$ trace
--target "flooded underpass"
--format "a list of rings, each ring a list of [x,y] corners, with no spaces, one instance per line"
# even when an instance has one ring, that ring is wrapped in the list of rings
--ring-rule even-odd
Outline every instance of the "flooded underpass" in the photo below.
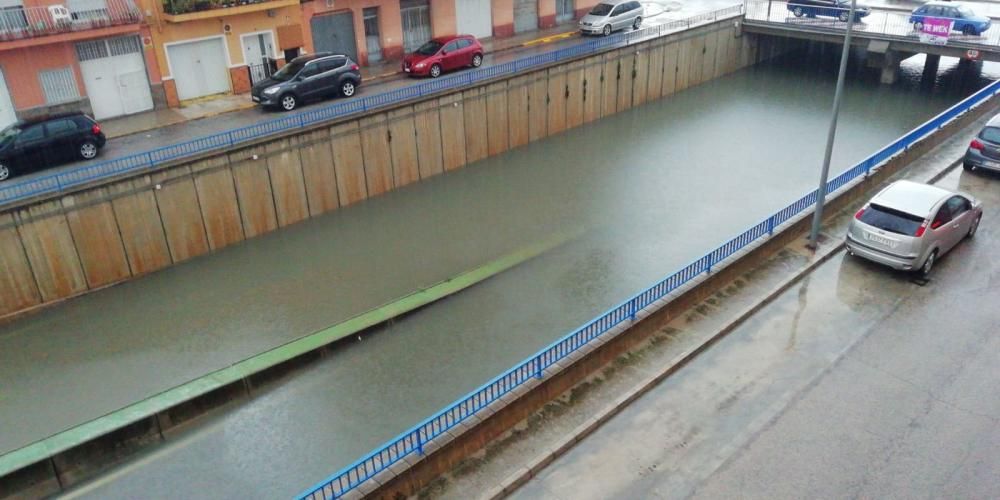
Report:
[[[191,371],[231,363],[537,241],[566,234],[565,243],[505,273],[341,346],[321,361],[242,406],[188,428],[170,442],[74,492],[95,498],[174,497],[287,497],[353,460],[639,289],[659,279],[815,187],[825,139],[836,63],[832,50],[801,53],[740,72],[476,164],[152,276],[63,304],[5,327],[0,336],[0,376],[5,382],[0,407],[5,429],[0,438],[0,449],[9,450],[183,381]],[[914,76],[888,88],[859,68],[848,86],[832,171],[842,170],[978,88],[979,78],[945,62],[935,84],[921,83],[918,59],[903,68]],[[810,57],[823,64],[801,68]]]

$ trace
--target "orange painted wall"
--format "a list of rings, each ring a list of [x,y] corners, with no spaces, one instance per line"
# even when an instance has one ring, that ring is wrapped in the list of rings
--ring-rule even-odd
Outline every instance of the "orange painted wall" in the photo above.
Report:
[[[69,43],[60,43],[10,50],[0,52],[0,67],[3,71],[7,86],[16,109],[23,109],[46,105],[45,97],[42,90],[38,72],[43,70],[61,68],[69,66],[73,68],[77,88],[80,96],[85,96],[86,94],[73,45]]]
[[[514,34],[513,17],[513,0],[493,0],[492,5],[493,30],[494,36],[501,37],[510,36]]]
[[[578,19],[582,17],[594,7],[601,0],[575,0],[574,5],[576,13],[576,18]]]
[[[538,0],[539,29],[544,29],[552,27],[555,25],[556,7],[556,0]]]
[[[456,34],[457,28],[455,2],[460,0],[430,0],[430,4],[432,36],[436,37],[447,36]]]

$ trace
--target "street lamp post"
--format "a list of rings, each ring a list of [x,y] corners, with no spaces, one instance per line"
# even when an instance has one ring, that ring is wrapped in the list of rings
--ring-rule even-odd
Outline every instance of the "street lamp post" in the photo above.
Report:
[[[815,250],[818,246],[818,238],[821,225],[830,165],[844,83],[851,42],[852,30],[855,19],[856,0],[852,0],[849,12],[846,31],[840,64],[834,99],[832,116],[829,128],[824,159],[822,167],[820,182],[817,194],[816,208],[814,214],[808,247]]]

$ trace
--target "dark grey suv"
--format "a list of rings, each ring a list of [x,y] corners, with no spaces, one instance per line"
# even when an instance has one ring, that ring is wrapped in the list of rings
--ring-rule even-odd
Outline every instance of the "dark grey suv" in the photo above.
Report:
[[[345,55],[325,53],[318,53],[297,57],[288,63],[270,77],[254,85],[251,91],[252,100],[267,107],[279,107],[287,111],[293,110],[303,101],[339,94],[348,97],[353,96],[361,82],[361,76],[358,65]]]

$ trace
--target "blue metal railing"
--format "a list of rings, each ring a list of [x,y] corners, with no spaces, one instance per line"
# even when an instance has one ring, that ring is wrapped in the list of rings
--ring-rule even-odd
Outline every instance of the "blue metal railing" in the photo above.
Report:
[[[66,171],[19,181],[15,180],[0,184],[0,205],[35,196],[60,192],[68,188],[129,172],[134,172],[157,167],[179,158],[229,148],[278,133],[397,104],[450,89],[462,88],[477,82],[502,76],[516,74],[528,69],[597,52],[612,46],[624,46],[688,28],[693,25],[742,14],[743,5],[735,6],[639,30],[596,39],[572,47],[519,59],[505,63],[463,72],[453,76],[437,79],[391,91],[345,101],[240,128],[225,131],[183,142],[71,169]]]
[[[635,318],[636,313],[697,277],[710,272],[713,266],[763,237],[773,234],[774,229],[812,206],[816,200],[818,191],[814,190],[671,275],[637,294],[544,348],[534,355],[493,379],[374,451],[302,493],[298,498],[311,500],[338,498],[411,453],[422,453],[424,444],[460,423],[468,417],[532,378],[540,378],[546,369],[623,322]],[[860,177],[867,177],[873,168],[883,163],[964,112],[1000,93],[1000,81],[996,81],[941,113],[827,182],[827,190],[831,193]]]

